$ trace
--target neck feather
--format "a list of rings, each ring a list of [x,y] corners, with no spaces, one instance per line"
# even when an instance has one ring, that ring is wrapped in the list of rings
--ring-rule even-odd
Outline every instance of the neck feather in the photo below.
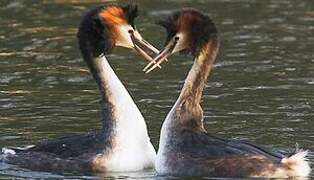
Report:
[[[113,169],[120,171],[125,171],[144,168],[151,165],[156,155],[155,151],[150,141],[144,119],[128,92],[111,67],[105,56],[100,56],[99,51],[95,51],[95,47],[99,47],[88,35],[83,30],[78,33],[80,50],[84,59],[98,86],[100,92],[101,98],[102,127],[103,141],[109,141],[113,147],[106,147],[105,150],[111,153],[110,158],[106,160],[108,170]],[[102,47],[97,49],[105,49]]]
[[[111,67],[105,56],[98,57],[94,57],[83,51],[83,57],[87,64],[98,86],[102,100],[101,104],[102,120],[103,126],[102,131],[106,136],[106,137],[110,136],[114,143],[120,147],[130,147],[135,146],[142,147],[138,143],[149,142],[149,139],[146,124],[142,115],[131,97],[128,92]]]
[[[186,78],[185,82],[175,106],[174,105],[175,110],[177,123],[181,124],[185,128],[191,129],[195,131],[205,131],[203,124],[203,112],[200,103],[202,95],[203,90],[208,76],[212,67],[214,61],[218,52],[218,40],[215,38],[211,38],[213,39],[203,46],[198,56],[195,57],[194,63]]]
[[[111,131],[114,127],[115,123],[115,119],[113,111],[114,105],[112,101],[110,101],[110,92],[107,91],[106,85],[108,84],[107,79],[105,74],[106,68],[101,65],[101,61],[107,61],[105,57],[103,55],[102,57],[98,56],[94,53],[94,49],[95,49],[91,42],[87,40],[86,39],[87,34],[81,33],[79,33],[80,36],[84,36],[84,38],[80,37],[79,38],[79,44],[82,56],[92,75],[97,84],[101,96],[101,100],[100,104],[101,108],[102,124],[102,128],[103,130],[107,129],[106,135],[107,133],[111,134]]]
[[[134,125],[138,125],[137,121],[141,123],[140,127],[146,130],[146,126],[143,117],[128,92],[111,67],[105,56],[104,56],[93,59],[93,70],[91,71],[96,81],[101,94],[103,115],[102,119],[103,123],[103,128],[106,129],[108,128],[108,124],[112,124],[109,122],[113,122],[118,127],[126,125],[123,123],[129,124],[134,123]],[[125,131],[128,129],[127,126],[121,131]],[[141,126],[144,124],[145,128]]]

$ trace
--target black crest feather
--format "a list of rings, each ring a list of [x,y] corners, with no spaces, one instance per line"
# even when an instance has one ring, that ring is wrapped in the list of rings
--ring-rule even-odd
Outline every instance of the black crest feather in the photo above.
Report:
[[[82,19],[81,24],[80,24],[77,36],[78,38],[80,47],[83,54],[83,56],[98,56],[102,54],[103,53],[107,54],[108,53],[113,49],[114,45],[114,40],[111,38],[110,33],[108,30],[108,25],[103,21],[101,17],[99,17],[99,12],[105,8],[107,7],[105,6],[99,6],[90,10],[86,13]],[[88,54],[88,52],[90,52],[93,54]]]
[[[163,18],[164,19],[162,19],[158,21],[157,22],[158,25],[160,25],[165,28],[167,32],[167,36],[166,43],[169,42],[172,37],[176,34],[178,30],[177,23],[178,18],[180,14],[180,12],[178,11],[174,12],[173,14]]]
[[[157,23],[165,28],[167,32],[166,44],[180,31],[185,31],[189,44],[189,48],[183,51],[188,51],[195,55],[199,53],[204,44],[208,42],[210,39],[218,37],[218,32],[215,25],[210,17],[199,11],[195,9],[191,8],[185,8],[174,12],[170,15],[159,21]]]
[[[130,5],[127,5],[123,7],[122,6],[124,13],[125,11],[126,18],[128,23],[133,27],[135,27],[134,25],[134,21],[135,19],[138,15],[138,6],[133,4],[128,4]]]

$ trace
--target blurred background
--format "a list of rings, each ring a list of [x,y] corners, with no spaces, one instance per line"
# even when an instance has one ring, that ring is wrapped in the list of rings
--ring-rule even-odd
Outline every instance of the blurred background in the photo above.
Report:
[[[229,138],[247,140],[286,152],[293,152],[296,141],[305,149],[314,150],[314,53],[314,2],[307,0],[187,0],[132,1],[70,0],[0,0],[0,147],[31,145],[48,139],[76,133],[84,133],[100,128],[99,97],[96,85],[82,59],[79,52],[76,39],[77,28],[83,14],[90,8],[101,4],[114,3],[125,4],[132,2],[139,5],[140,16],[134,21],[143,37],[159,48],[163,47],[166,34],[163,28],[154,24],[158,19],[181,7],[193,7],[201,10],[212,17],[220,33],[221,48],[213,70],[208,80],[202,102],[205,118],[204,122],[209,133]],[[162,122],[178,96],[186,75],[192,64],[192,57],[183,55],[173,55],[163,67],[145,76],[141,69],[146,65],[146,61],[135,53],[123,48],[116,48],[108,59],[145,117],[153,144],[158,150],[159,133]],[[25,177],[53,178],[60,177],[95,178],[99,175],[60,175],[36,172],[0,165],[0,178]],[[154,171],[137,172],[139,173],[104,175],[99,176],[123,178],[154,178]],[[313,162],[313,152],[308,157]]]

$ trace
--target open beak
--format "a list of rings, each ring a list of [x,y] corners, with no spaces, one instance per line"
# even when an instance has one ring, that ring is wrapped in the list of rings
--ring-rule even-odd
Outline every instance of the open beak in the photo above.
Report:
[[[153,60],[151,56],[149,55],[139,46],[136,44],[140,44],[140,45],[145,47],[153,52],[157,54],[159,53],[159,50],[142,38],[140,34],[136,31],[129,31],[130,36],[134,47],[134,50],[142,56],[148,61],[151,62],[149,63],[153,62]],[[157,67],[161,68],[161,66],[159,64]]]
[[[176,46],[179,39],[173,38],[166,46],[163,51],[162,51],[151,61],[150,62],[143,70],[146,73],[148,73],[155,69],[155,68],[160,66],[160,64],[167,60],[167,56],[168,58],[172,53]]]

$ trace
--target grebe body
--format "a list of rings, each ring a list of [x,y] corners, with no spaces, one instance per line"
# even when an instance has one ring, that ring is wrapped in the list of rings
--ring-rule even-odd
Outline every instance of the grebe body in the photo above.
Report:
[[[164,121],[161,130],[159,148],[155,164],[156,170],[159,175],[181,176],[201,176],[224,177],[259,177],[276,178],[305,177],[309,175],[310,169],[308,162],[306,160],[307,151],[297,150],[294,154],[287,156],[281,153],[246,142],[237,140],[230,140],[221,138],[208,134],[203,125],[203,111],[200,104],[203,89],[219,49],[219,42],[217,29],[211,19],[206,15],[194,9],[184,9],[174,13],[159,23],[166,28],[168,34],[165,48],[156,57],[144,70],[148,73],[163,62],[169,56],[173,53],[182,51],[191,53],[194,58],[194,63],[187,76],[179,97]]]
[[[147,60],[151,60],[149,56],[137,45],[139,43],[155,52],[157,50],[145,41],[139,34],[134,25],[134,20],[137,15],[137,7],[128,5],[124,7],[116,5],[101,6],[91,10],[86,14],[82,21],[77,35],[82,56],[86,63],[98,86],[101,97],[102,130],[83,135],[77,135],[50,140],[37,145],[33,147],[21,150],[17,149],[3,152],[2,156],[2,160],[8,163],[34,170],[38,170],[64,172],[80,172],[84,171],[95,172],[122,171],[135,171],[153,167],[156,155],[155,149],[151,143],[144,118],[126,89],[114,72],[106,58],[105,55],[110,53],[115,46],[120,46],[132,49],[144,56]]]

